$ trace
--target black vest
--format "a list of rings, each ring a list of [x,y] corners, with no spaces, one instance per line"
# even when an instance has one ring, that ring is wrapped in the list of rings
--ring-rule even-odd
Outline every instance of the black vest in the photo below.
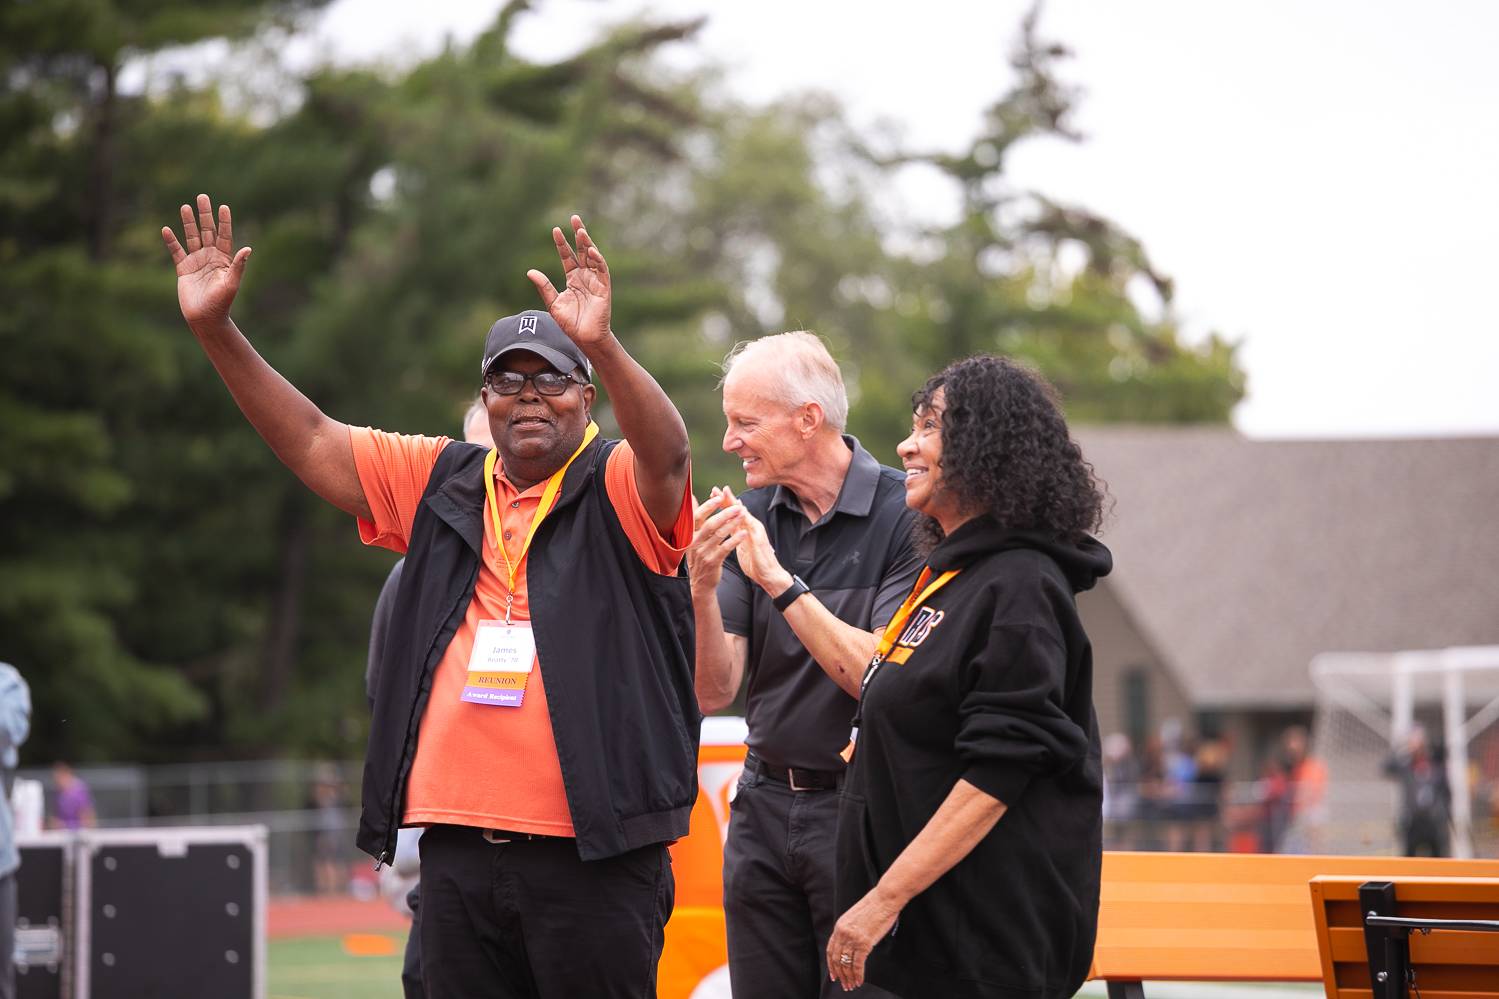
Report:
[[[556,504],[537,532],[527,557],[528,602],[564,785],[581,860],[595,860],[686,835],[697,792],[696,770],[700,720],[694,688],[694,618],[685,564],[677,576],[661,576],[641,563],[608,498],[605,485],[606,461],[617,442],[597,439],[567,469]],[[440,453],[416,512],[376,691],[364,771],[358,847],[387,864],[394,855],[396,832],[404,812],[407,781],[436,667],[464,618],[478,578],[483,539],[485,448],[454,441]]]

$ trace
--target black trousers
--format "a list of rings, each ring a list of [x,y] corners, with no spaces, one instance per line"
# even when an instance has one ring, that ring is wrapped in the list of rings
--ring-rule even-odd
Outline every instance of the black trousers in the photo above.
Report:
[[[421,838],[420,948],[423,983],[428,999],[573,999],[577,997],[655,997],[657,965],[674,899],[674,881],[665,844],[647,846],[613,858],[583,863],[573,841],[555,839],[491,844],[473,827],[433,826]]]
[[[14,871],[0,879],[0,999],[15,999],[17,991],[15,969],[13,959],[14,935],[18,910],[18,890],[16,876]]]
[[[848,993],[828,977],[825,950],[837,918],[834,903],[834,850],[840,791],[798,791],[765,777],[747,773],[740,780],[733,803],[724,855],[724,897],[731,987],[734,999],[816,999],[885,997],[891,994],[868,984]]]
[[[404,999],[425,999],[425,992],[422,985],[420,951],[420,882],[408,892],[406,899],[408,907],[412,911],[413,918],[405,950],[401,976]]]
[[[1409,823],[1404,829],[1405,853],[1407,857],[1427,856],[1434,857],[1447,857],[1451,854],[1447,822],[1420,818]]]

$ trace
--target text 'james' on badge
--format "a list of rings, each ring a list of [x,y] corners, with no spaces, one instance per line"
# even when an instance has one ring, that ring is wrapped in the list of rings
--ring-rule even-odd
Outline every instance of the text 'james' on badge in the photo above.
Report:
[[[536,660],[535,637],[529,622],[507,624],[502,621],[479,621],[469,664],[466,683],[460,699],[466,702],[518,708],[523,702],[526,685]]]

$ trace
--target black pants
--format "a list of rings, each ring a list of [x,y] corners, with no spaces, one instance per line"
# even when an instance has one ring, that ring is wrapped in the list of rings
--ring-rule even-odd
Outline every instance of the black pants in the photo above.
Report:
[[[1421,818],[1408,824],[1404,830],[1405,852],[1406,857],[1428,856],[1433,857],[1446,857],[1450,855],[1448,830],[1446,822]]]
[[[406,900],[413,917],[404,956],[403,967],[401,975],[404,999],[425,999],[425,992],[422,985],[420,951],[420,882],[408,892]]]
[[[13,872],[0,879],[0,999],[13,999],[16,995],[16,973],[13,960],[14,934],[18,911],[17,875]]]
[[[572,840],[543,840],[490,844],[477,828],[434,825],[420,840],[421,864],[420,945],[423,982],[428,999],[573,999],[577,997],[655,997],[657,965],[674,899],[674,883],[667,846],[658,843],[606,860],[582,862]]]
[[[729,829],[724,851],[724,898],[731,986],[734,999],[803,999],[889,996],[887,992],[867,984],[848,994],[828,977],[825,950],[836,921],[834,902],[834,850],[839,798],[838,790],[798,791],[765,777],[747,773],[741,779],[732,805]]]

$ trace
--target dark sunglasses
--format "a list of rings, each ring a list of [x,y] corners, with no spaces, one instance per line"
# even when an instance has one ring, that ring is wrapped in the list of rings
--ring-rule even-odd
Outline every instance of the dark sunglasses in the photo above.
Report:
[[[565,393],[571,385],[578,381],[571,375],[549,371],[528,375],[511,371],[492,371],[486,377],[485,384],[494,392],[503,396],[512,396],[520,393],[526,381],[531,381],[538,393],[545,396],[559,396]]]

